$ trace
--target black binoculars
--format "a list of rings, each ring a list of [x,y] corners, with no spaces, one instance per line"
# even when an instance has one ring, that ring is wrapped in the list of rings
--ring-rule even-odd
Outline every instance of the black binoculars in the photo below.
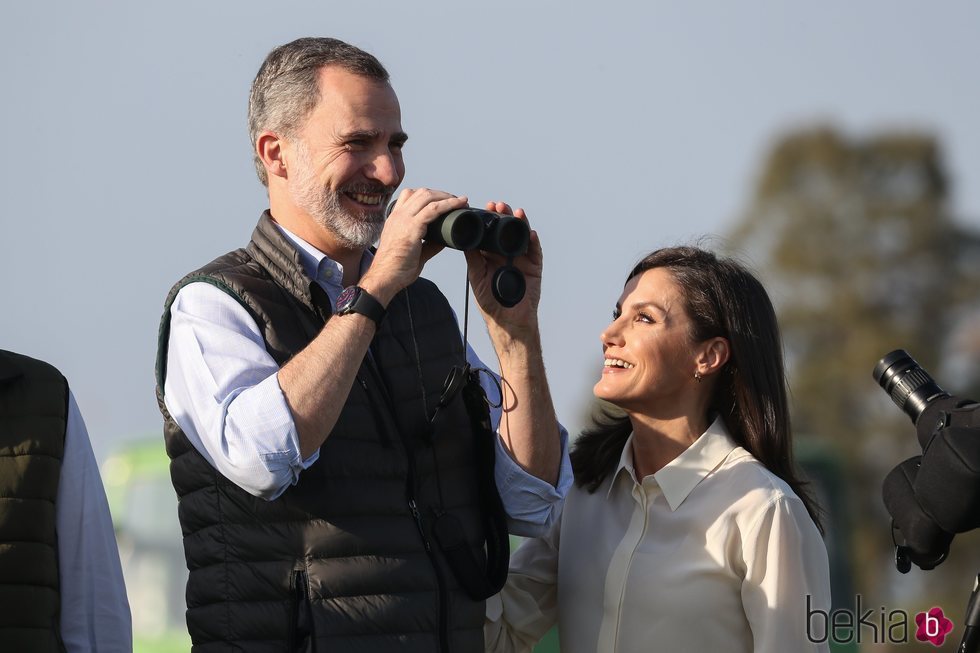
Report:
[[[511,263],[514,257],[526,254],[530,240],[530,231],[526,221],[515,217],[480,209],[466,208],[451,211],[439,216],[428,227],[424,240],[433,241],[463,251],[475,249],[504,256],[509,260],[495,272],[491,282],[491,289],[496,300],[502,305],[509,308],[519,303],[525,294],[526,284],[523,274]]]
[[[530,239],[530,230],[525,221],[515,217],[480,209],[467,208],[454,210],[440,216],[429,225],[425,239],[438,242],[452,248],[464,251],[475,249],[498,254],[510,258],[526,254]]]
[[[424,239],[461,251],[476,250],[502,255],[508,261],[494,273],[490,288],[496,300],[505,307],[513,307],[523,299],[526,289],[526,282],[522,273],[512,263],[514,257],[526,255],[530,241],[530,230],[525,220],[512,216],[474,208],[455,209],[439,216],[429,224]],[[385,213],[390,215],[395,205],[393,201]]]

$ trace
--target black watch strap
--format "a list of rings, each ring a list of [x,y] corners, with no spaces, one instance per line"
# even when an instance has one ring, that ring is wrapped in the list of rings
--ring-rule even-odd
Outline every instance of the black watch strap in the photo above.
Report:
[[[364,315],[372,319],[379,327],[386,312],[385,307],[375,298],[362,288],[358,286],[349,286],[343,290],[336,303],[336,315],[343,315],[355,313]]]

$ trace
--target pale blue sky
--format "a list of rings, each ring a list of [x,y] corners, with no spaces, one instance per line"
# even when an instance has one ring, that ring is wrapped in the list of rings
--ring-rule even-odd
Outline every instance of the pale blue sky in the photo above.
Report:
[[[894,127],[931,131],[941,139],[953,180],[952,211],[980,228],[980,38],[980,4],[968,2],[622,2],[278,2],[34,2],[0,8],[0,122],[6,131],[0,173],[4,202],[0,234],[0,346],[51,361],[69,377],[101,459],[125,437],[159,437],[160,421],[153,394],[153,361],[162,302],[167,289],[182,274],[246,242],[266,199],[253,173],[245,122],[247,87],[269,49],[305,34],[337,36],[375,53],[390,70],[408,133],[406,185],[439,187],[479,202],[501,198],[526,209],[544,244],[547,265],[541,318],[548,370],[560,417],[575,429],[599,367],[598,333],[607,321],[629,266],[649,249],[727,231],[748,201],[755,177],[774,136],[799,125],[828,123],[855,137]],[[424,274],[441,284],[458,312],[462,310],[463,257],[447,250],[428,265]],[[483,356],[493,361],[481,328],[472,340]]]

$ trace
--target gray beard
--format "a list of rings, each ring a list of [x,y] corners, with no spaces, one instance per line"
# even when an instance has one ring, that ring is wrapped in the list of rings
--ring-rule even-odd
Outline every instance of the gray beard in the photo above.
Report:
[[[356,190],[357,184],[352,184],[350,188],[334,191],[322,186],[313,174],[308,155],[304,148],[299,151],[302,164],[296,171],[297,176],[289,186],[291,196],[296,204],[305,211],[320,225],[332,233],[339,240],[341,245],[350,249],[366,249],[379,240],[385,221],[385,201],[374,210],[364,213],[353,213],[344,207],[341,200],[342,190]]]
[[[334,234],[343,246],[352,249],[366,249],[378,241],[384,226],[384,204],[379,205],[378,210],[356,215],[345,208],[341,202],[341,193],[321,188],[319,193],[309,205],[303,205],[316,222]]]

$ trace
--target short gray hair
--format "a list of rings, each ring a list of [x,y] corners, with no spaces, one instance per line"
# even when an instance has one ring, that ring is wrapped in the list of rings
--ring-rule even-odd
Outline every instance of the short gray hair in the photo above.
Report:
[[[294,134],[318,103],[320,94],[318,73],[326,65],[336,65],[354,74],[385,82],[389,81],[389,73],[374,56],[356,47],[337,39],[308,37],[298,39],[276,48],[269,53],[259,70],[251,86],[248,108],[248,124],[257,175],[264,186],[268,186],[267,172],[255,149],[258,136],[262,131],[270,130],[288,137]]]

